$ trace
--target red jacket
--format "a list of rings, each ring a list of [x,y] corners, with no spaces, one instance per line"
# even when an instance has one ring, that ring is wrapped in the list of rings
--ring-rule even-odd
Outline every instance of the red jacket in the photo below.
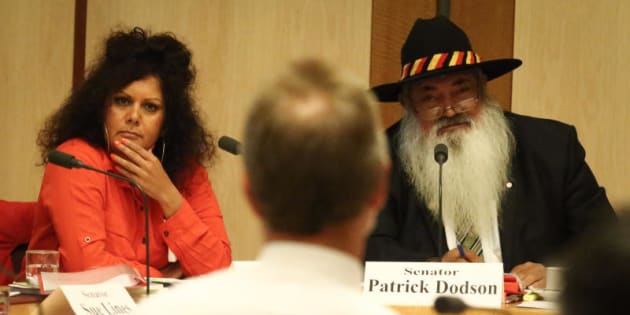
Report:
[[[144,217],[141,194],[127,183],[102,174],[83,169],[66,169],[49,163],[45,170],[39,197],[40,209],[35,218],[35,225],[29,248],[38,249],[58,249],[60,253],[60,270],[69,272],[80,271],[96,267],[124,263],[136,268],[140,273],[145,274]],[[167,265],[168,247],[176,255],[185,275],[190,276],[202,274],[231,265],[231,250],[220,209],[204,168],[198,164],[191,165],[192,173],[181,192],[185,200],[175,214],[167,220],[163,220],[163,211],[155,200],[149,199],[150,217],[150,240],[151,276],[161,276],[159,269]],[[64,142],[58,149],[74,156],[86,164],[102,170],[114,170],[114,164],[104,150],[94,148],[82,140],[75,139]]]
[[[33,216],[37,203],[35,202],[12,202],[0,200],[0,262],[1,266],[0,275],[0,285],[5,285],[14,281],[14,265],[11,258],[11,253],[16,246],[28,242],[31,235],[33,220]]]

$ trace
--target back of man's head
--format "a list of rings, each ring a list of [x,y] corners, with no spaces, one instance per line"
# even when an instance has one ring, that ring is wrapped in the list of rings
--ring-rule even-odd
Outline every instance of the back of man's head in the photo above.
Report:
[[[306,60],[294,64],[255,100],[246,123],[244,150],[245,166],[249,181],[249,192],[267,228],[272,231],[307,236],[320,232],[327,226],[343,222],[356,216],[364,209],[383,178],[388,159],[384,135],[381,131],[376,104],[371,94],[364,88],[343,77],[327,64],[313,60]]]

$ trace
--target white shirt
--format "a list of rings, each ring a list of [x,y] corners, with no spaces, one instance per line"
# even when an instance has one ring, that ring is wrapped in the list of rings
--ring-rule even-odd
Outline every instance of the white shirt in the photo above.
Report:
[[[258,263],[242,268],[236,268],[217,272],[186,281],[174,288],[150,297],[140,302],[138,314],[271,314],[278,315],[282,314],[331,315],[371,314],[392,315],[393,311],[370,300],[363,296],[361,291],[362,265],[356,258],[337,250],[326,247],[295,242],[276,242],[266,243],[258,258]]]
[[[477,233],[481,242],[483,251],[483,262],[502,262],[502,257],[500,239],[498,222],[498,218],[494,217],[491,226],[490,230]],[[448,249],[453,249],[457,247],[457,239],[454,224],[444,221],[443,220]],[[496,207],[498,206],[496,202],[492,202],[487,206],[492,207]]]

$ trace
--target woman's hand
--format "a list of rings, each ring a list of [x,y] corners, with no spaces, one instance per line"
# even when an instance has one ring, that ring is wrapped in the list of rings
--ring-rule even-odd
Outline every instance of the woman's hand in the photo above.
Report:
[[[123,138],[121,141],[114,141],[117,151],[125,155],[124,157],[115,153],[111,154],[112,159],[116,164],[116,170],[122,174],[135,182],[144,190],[146,194],[160,203],[166,218],[172,216],[182,204],[183,198],[168,176],[157,157],[151,152],[145,149],[133,142]]]

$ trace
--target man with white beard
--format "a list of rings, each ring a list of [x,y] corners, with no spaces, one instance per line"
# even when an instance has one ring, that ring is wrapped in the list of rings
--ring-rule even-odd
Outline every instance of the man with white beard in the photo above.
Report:
[[[555,121],[523,116],[506,112],[487,95],[486,82],[511,71],[522,64],[518,59],[501,59],[482,62],[474,52],[465,33],[445,17],[416,21],[401,51],[402,75],[400,81],[372,88],[381,101],[400,101],[405,110],[401,121],[388,129],[393,166],[388,201],[380,215],[378,224],[368,243],[366,260],[503,262],[505,271],[515,273],[525,286],[545,287],[545,266],[554,255],[591,226],[614,219],[615,213],[584,159],[585,153],[577,138],[574,127]],[[434,157],[434,147],[441,142],[449,148],[448,159],[443,165],[443,212],[440,220],[438,208],[439,166]],[[459,244],[464,245],[464,257],[456,248]]]

